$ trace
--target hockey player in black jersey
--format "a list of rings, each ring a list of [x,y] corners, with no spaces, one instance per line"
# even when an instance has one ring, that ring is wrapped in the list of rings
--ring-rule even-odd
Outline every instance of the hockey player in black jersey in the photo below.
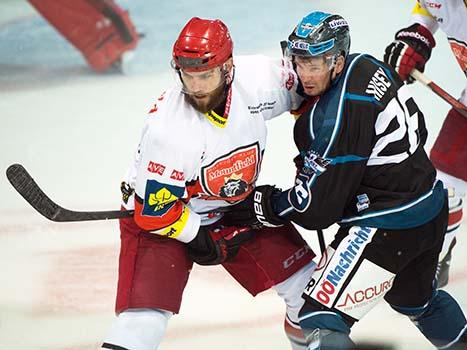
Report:
[[[436,288],[435,272],[447,222],[447,196],[440,181],[436,181],[434,168],[423,149],[427,136],[423,115],[406,87],[392,68],[368,55],[349,54],[350,40],[348,23],[340,16],[314,11],[300,21],[288,39],[286,54],[292,60],[301,83],[303,95],[309,97],[294,128],[294,139],[300,153],[295,159],[298,169],[294,187],[284,191],[268,186],[257,187],[247,200],[239,204],[225,219],[234,223],[273,226],[291,221],[307,229],[323,229],[337,222],[341,227],[327,248],[303,295],[306,302],[300,313],[300,324],[306,335],[309,349],[352,349],[354,345],[349,336],[351,327],[383,298],[397,311],[409,317],[419,329],[435,346],[445,349],[464,349],[466,345],[466,319],[460,307],[448,293]]]

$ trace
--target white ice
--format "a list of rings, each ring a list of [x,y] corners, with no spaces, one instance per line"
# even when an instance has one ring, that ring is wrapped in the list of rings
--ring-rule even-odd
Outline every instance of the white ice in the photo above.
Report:
[[[88,350],[97,348],[113,317],[119,238],[117,221],[59,224],[49,222],[34,211],[13,189],[7,181],[4,171],[11,163],[23,163],[50,197],[65,207],[84,210],[114,209],[119,205],[119,185],[138,138],[143,119],[153,100],[173,81],[168,66],[171,44],[184,22],[192,16],[221,17],[231,28],[237,53],[263,53],[279,56],[279,41],[287,36],[297,21],[309,11],[318,9],[340,13],[350,21],[353,51],[369,53],[380,59],[395,30],[407,24],[412,2],[408,1],[308,1],[187,1],[119,1],[132,11],[134,21],[146,34],[133,59],[125,68],[127,75],[111,74],[99,75],[91,72],[77,52],[48,26],[25,1],[1,0],[0,5],[0,276],[0,349]],[[272,291],[253,298],[244,291],[220,268],[195,268],[184,295],[181,314],[172,318],[162,347],[166,350],[187,349],[215,350],[287,349],[288,345],[282,329],[284,306]],[[353,328],[353,337],[358,341],[380,341],[393,344],[399,349],[431,349],[430,345],[407,319],[394,313],[385,304],[381,304]],[[291,160],[295,153],[291,131],[293,123],[291,116],[285,115],[271,122],[269,140],[260,182],[289,187],[293,180],[294,168]],[[457,97],[466,82],[451,53],[443,33],[437,33],[437,46],[425,71],[433,80]],[[430,133],[427,148],[431,147],[449,106],[421,85],[415,83],[410,87],[425,114]],[[467,305],[466,239],[464,226],[455,250],[452,265],[452,280],[448,288],[466,311]],[[316,251],[320,251],[314,233],[301,231]],[[332,228],[326,232],[327,242],[332,239]]]

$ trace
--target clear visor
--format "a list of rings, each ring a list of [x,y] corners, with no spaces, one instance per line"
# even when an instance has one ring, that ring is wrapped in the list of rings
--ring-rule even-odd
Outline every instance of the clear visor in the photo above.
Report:
[[[325,71],[329,71],[333,69],[336,63],[337,55],[333,49],[335,42],[333,38],[320,44],[310,44],[306,42],[298,40],[299,41],[288,41],[284,49],[284,57],[294,63],[300,62],[308,68],[312,72],[319,73]]]
[[[219,66],[208,70],[196,72],[190,71],[185,71],[172,65],[173,67],[173,74],[176,84],[180,89],[184,93],[198,97],[203,97],[210,94],[223,85],[228,81],[228,73],[225,66]]]
[[[336,66],[337,55],[325,55],[313,56],[297,55],[287,56],[295,66],[305,70],[310,74],[316,75],[326,73],[332,70]]]

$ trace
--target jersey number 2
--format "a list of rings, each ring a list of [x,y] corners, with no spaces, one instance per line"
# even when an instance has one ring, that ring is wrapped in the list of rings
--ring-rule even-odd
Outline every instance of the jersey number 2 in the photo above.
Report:
[[[418,109],[405,84],[398,91],[396,96],[391,100],[383,111],[379,113],[375,125],[376,135],[384,135],[379,138],[374,147],[367,163],[368,166],[402,162],[415,152],[418,147],[420,140],[418,126]],[[389,129],[395,129],[389,132]]]

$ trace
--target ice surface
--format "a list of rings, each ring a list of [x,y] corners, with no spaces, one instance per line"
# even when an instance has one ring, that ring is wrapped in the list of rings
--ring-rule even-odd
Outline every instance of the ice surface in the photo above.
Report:
[[[128,8],[137,27],[146,35],[136,51],[134,59],[125,66],[126,75],[92,73],[79,54],[23,1],[3,0],[0,4],[0,108],[1,114],[0,141],[0,349],[88,350],[97,348],[113,317],[119,239],[117,222],[54,224],[39,216],[8,184],[4,171],[9,164],[17,162],[24,164],[45,191],[60,204],[73,209],[118,209],[120,182],[137,141],[144,116],[153,101],[172,81],[169,65],[171,45],[182,25],[192,16],[222,18],[231,28],[237,54],[250,53],[280,54],[278,42],[287,36],[297,21],[310,10],[334,11],[344,15],[351,25],[353,51],[369,53],[380,59],[395,30],[407,24],[411,6],[409,1],[260,1],[118,1]],[[195,268],[185,293],[181,314],[172,318],[163,346],[165,350],[186,349],[221,350],[238,349],[288,349],[282,329],[284,307],[274,292],[267,292],[255,298],[250,297],[220,268],[210,268]],[[430,349],[429,345],[407,320],[391,311],[386,305],[381,304],[353,329],[354,339],[393,342],[400,349]],[[260,182],[289,187],[293,179],[294,170],[291,160],[295,152],[291,134],[292,118],[284,115],[270,123],[269,141]],[[438,43],[425,73],[456,97],[466,82],[442,34],[435,35]],[[428,144],[430,148],[449,106],[424,87],[416,84],[411,87],[417,101],[425,113],[430,134]],[[448,288],[466,310],[466,231],[464,227],[454,254],[452,281]],[[318,245],[313,233],[302,231],[317,252]],[[330,229],[326,240],[331,241],[332,233]]]

